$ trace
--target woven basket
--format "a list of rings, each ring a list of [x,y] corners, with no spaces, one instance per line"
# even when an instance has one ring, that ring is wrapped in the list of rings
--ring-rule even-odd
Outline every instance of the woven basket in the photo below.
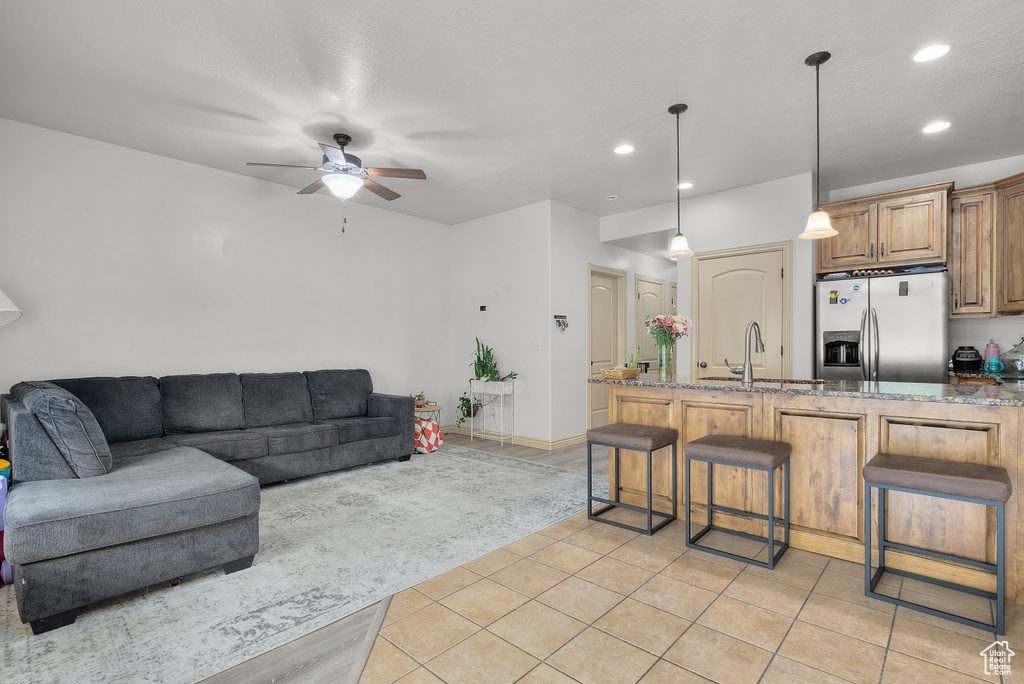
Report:
[[[638,377],[640,373],[640,368],[626,368],[624,369],[602,369],[601,372],[603,378],[608,379],[623,380],[634,379]]]

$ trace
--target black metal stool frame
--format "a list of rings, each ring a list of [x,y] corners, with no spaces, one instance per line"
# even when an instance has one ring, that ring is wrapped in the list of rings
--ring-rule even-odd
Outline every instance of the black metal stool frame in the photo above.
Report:
[[[865,482],[865,595],[987,631],[993,631],[998,634],[1004,634],[1004,603],[1005,599],[1004,582],[1005,569],[1004,516],[1004,502],[939,493],[931,491]],[[997,516],[996,547],[996,565],[890,541],[885,538],[886,521],[885,506],[885,491],[895,491],[992,506],[996,508]],[[885,572],[996,600],[997,604],[995,624],[985,623],[877,592],[876,586]],[[995,573],[997,583],[996,592],[992,593],[910,572],[885,567],[885,552],[887,548],[903,550],[977,567]],[[872,488],[879,490],[878,502],[879,548],[879,568],[872,574],[872,549],[871,516]]]
[[[644,534],[649,536],[678,518],[675,513],[677,506],[677,491],[676,442],[671,443],[671,514],[654,511],[652,505],[652,450],[634,449],[628,448],[632,451],[642,451],[646,452],[647,476],[647,509],[594,496],[592,486],[592,445],[614,448],[615,476],[614,490],[617,497],[620,489],[619,470],[619,452],[621,445],[587,440],[588,519]],[[646,514],[647,518],[647,528],[640,528],[598,516],[614,508],[623,508]],[[605,507],[595,512],[593,508],[594,502],[605,504]],[[665,518],[656,525],[652,527],[653,516]]]
[[[789,547],[790,530],[789,458],[783,462],[783,516],[781,520],[774,515],[774,475],[776,468],[755,466],[718,459],[712,459],[685,455],[684,474],[685,474],[687,547],[763,567],[771,570]],[[713,464],[732,466],[765,472],[768,476],[768,515],[722,506],[713,505]],[[715,530],[767,543],[768,549],[768,561],[762,561],[706,546],[696,543],[711,530]],[[699,461],[707,463],[707,492],[708,524],[695,534],[691,533],[691,508],[689,499],[691,491],[690,476],[690,461]],[[714,525],[712,517],[714,511],[721,511],[760,520],[770,521],[768,537],[755,535]],[[782,522],[785,538],[776,552],[775,532],[776,521]]]

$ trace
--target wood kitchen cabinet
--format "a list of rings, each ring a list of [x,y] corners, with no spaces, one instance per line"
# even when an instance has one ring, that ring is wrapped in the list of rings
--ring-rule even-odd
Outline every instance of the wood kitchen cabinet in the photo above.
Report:
[[[993,270],[994,208],[996,193],[994,184],[956,190],[950,196],[952,215],[949,233],[949,251],[948,266],[950,282],[949,318],[970,317],[992,317],[995,313],[995,304]]]
[[[954,184],[944,183],[925,187],[824,204],[822,208],[829,214],[833,226],[839,234],[833,237],[817,241],[817,260],[819,273],[857,268],[886,267],[945,262],[948,213],[948,195]]]
[[[995,265],[997,298],[997,313],[1001,315],[1024,313],[1024,173],[995,182],[996,198],[995,223],[996,229],[995,252],[997,256]]]

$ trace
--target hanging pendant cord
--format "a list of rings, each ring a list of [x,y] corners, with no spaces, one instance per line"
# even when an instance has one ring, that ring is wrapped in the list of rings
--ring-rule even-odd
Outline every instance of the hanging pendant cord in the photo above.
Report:
[[[816,204],[815,211],[820,210],[820,85],[819,76],[820,64],[815,64],[816,80]]]
[[[677,182],[676,186],[677,204],[677,235],[681,235],[681,209],[680,205],[681,201],[681,191],[679,186],[681,182],[680,169],[680,121],[679,117],[681,112],[677,111],[676,114],[677,123],[676,128],[676,146],[677,168]]]

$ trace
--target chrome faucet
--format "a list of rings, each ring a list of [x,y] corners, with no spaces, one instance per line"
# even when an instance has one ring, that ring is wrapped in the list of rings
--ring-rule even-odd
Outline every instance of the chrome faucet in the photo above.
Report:
[[[742,366],[730,366],[727,357],[725,363],[729,371],[738,375],[742,375],[741,383],[745,386],[750,386],[753,380],[752,367],[750,357],[750,353],[751,331],[753,330],[755,337],[755,353],[763,353],[765,350],[765,346],[762,340],[759,325],[755,320],[751,320],[747,325],[745,333],[744,354],[744,361]]]

